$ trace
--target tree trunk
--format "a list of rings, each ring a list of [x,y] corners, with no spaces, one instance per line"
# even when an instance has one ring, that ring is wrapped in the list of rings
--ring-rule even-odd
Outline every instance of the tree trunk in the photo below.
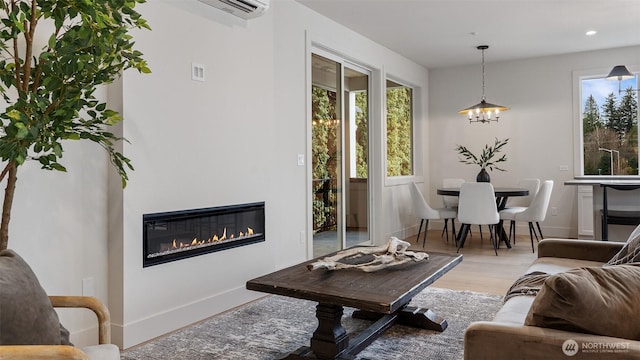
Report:
[[[17,165],[13,160],[8,164],[7,185],[6,185],[2,212],[2,216],[0,224],[0,251],[7,249],[9,237],[9,223],[17,178]]]

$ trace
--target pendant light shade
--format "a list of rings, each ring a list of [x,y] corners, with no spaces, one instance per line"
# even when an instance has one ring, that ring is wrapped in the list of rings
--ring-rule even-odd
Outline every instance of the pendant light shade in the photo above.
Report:
[[[611,80],[617,80],[619,81],[634,78],[634,75],[629,71],[625,65],[617,65],[612,69],[606,78],[606,79]]]
[[[481,102],[477,104],[459,111],[458,113],[467,115],[471,112],[472,114],[485,113],[489,113],[498,114],[502,111],[510,110],[509,108],[504,106],[494,104],[486,102],[484,95]]]
[[[620,94],[622,93],[621,82],[624,80],[632,79],[636,76],[632,73],[631,73],[625,65],[617,65],[612,69],[606,78],[608,80],[617,80],[619,85],[618,92]],[[636,92],[638,89],[626,89],[629,91]]]
[[[476,48],[482,51],[482,97],[480,103],[461,110],[457,113],[467,115],[470,123],[474,122],[487,123],[493,121],[497,122],[500,117],[500,113],[509,109],[508,107],[487,102],[485,96],[485,71],[484,50],[488,49],[489,45],[481,45]]]

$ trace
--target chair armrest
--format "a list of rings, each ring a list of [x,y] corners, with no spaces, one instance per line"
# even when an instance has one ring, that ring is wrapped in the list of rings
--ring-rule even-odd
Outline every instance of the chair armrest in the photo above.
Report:
[[[54,307],[72,308],[85,308],[91,310],[96,314],[98,322],[98,344],[111,344],[110,323],[110,314],[108,308],[98,299],[94,297],[84,296],[49,296],[50,301]]]
[[[611,259],[625,244],[621,242],[569,239],[543,239],[538,245],[538,258],[545,257],[553,257],[575,259],[593,261],[597,261],[605,263]]]
[[[73,346],[61,345],[5,345],[0,347],[0,360],[21,360],[25,359],[34,360],[89,360],[88,355],[78,348]],[[110,327],[110,314],[108,309],[98,298],[83,296],[49,296],[52,306],[62,308],[83,308],[91,310],[96,314],[98,322],[98,330],[99,344],[111,344]]]
[[[472,323],[465,331],[464,350],[464,360],[501,360],[524,359],[538,359],[542,357],[546,360],[565,360],[569,358],[562,352],[562,346],[565,340],[575,340],[580,348],[583,343],[596,343],[619,344],[625,348],[623,353],[619,354],[621,358],[630,359],[640,357],[640,341],[581,333],[531,326],[484,321]],[[578,359],[601,360],[610,354],[598,351],[590,352],[579,351]]]
[[[88,356],[78,348],[72,346],[62,345],[6,345],[4,346],[0,346],[0,360],[22,360],[26,359],[33,360],[89,360]]]

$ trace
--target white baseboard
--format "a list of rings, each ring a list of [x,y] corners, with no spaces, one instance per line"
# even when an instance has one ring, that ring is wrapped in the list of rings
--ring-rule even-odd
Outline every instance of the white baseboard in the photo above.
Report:
[[[264,296],[264,294],[247,290],[243,287],[241,287],[204,299],[192,302],[146,318],[130,322],[123,326],[118,324],[112,324],[111,330],[112,334],[112,343],[117,345],[122,349],[126,349],[180,329],[184,327],[237,307]]]

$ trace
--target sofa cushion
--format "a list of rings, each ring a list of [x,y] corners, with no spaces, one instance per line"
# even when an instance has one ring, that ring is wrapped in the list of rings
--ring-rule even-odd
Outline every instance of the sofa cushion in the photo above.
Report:
[[[70,345],[68,331],[61,326],[59,319],[47,295],[30,267],[21,257],[11,250],[2,250],[0,254],[0,345]]]
[[[511,324],[516,325],[523,325],[528,312],[535,298],[534,296],[514,296],[504,303],[504,304],[496,314],[493,320],[494,322]]]
[[[634,229],[627,240],[627,241],[623,248],[607,262],[607,265],[616,265],[629,263],[634,262],[640,262],[640,225]]]
[[[575,268],[586,267],[594,267],[601,266],[605,263],[601,262],[567,258],[545,257],[535,259],[528,269],[526,273],[540,272],[550,274],[554,274],[564,272]]]
[[[629,339],[640,340],[640,322],[630,321],[640,313],[640,303],[637,296],[640,292],[640,263],[634,264],[603,267],[588,267],[570,270],[566,272],[553,275],[546,280],[541,290],[533,302],[525,320],[525,325],[552,328],[568,331],[572,331],[617,337]]]

